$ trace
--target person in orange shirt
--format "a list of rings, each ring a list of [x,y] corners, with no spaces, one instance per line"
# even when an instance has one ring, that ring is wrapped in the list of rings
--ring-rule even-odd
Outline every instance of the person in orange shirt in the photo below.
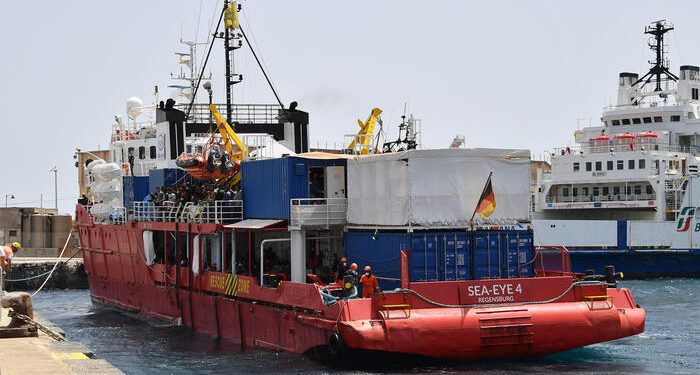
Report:
[[[6,278],[10,271],[11,261],[15,253],[21,249],[21,245],[17,242],[13,242],[12,244],[0,247],[0,266],[2,275],[0,277],[2,280],[1,286],[1,290],[5,290]]]
[[[364,269],[366,273],[362,275],[360,279],[360,283],[362,286],[362,297],[367,298],[371,296],[376,290],[377,293],[381,292],[379,287],[377,278],[371,274],[371,267],[367,265]]]

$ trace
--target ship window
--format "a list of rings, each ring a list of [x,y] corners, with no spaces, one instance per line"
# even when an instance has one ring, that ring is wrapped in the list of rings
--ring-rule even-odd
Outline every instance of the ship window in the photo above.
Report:
[[[652,123],[652,118],[650,117],[645,117],[644,116],[643,121],[645,124],[648,123]]]
[[[630,186],[626,186],[625,189],[625,193],[626,195],[630,195],[631,193],[631,188]]]
[[[601,171],[602,169],[602,163],[601,161],[597,161],[595,164],[595,170],[597,171]]]
[[[605,186],[606,187],[602,187],[602,195],[606,196],[609,195],[609,187]]]
[[[590,162],[586,162],[585,167],[586,165],[586,171],[591,171],[592,169],[592,163]]]
[[[605,169],[609,170],[613,170],[614,162],[610,160],[611,161],[607,161],[607,168]]]
[[[573,170],[574,172],[578,172],[580,169],[580,163],[576,162],[574,163],[573,164]]]
[[[622,119],[622,124],[625,125],[630,125],[630,119]]]
[[[672,115],[670,119],[671,122],[679,122],[680,120],[680,115]]]
[[[639,159],[638,162],[638,168],[641,169],[645,169],[645,159]]]
[[[698,100],[698,89],[696,88],[692,88],[691,91],[692,95],[692,99],[694,100]]]
[[[638,185],[634,187],[634,194],[636,195],[640,195],[641,193],[641,186]]]
[[[654,122],[663,122],[663,120],[662,116],[656,116],[652,119],[654,119]]]
[[[565,187],[562,190],[562,194],[564,197],[568,197],[569,195],[569,188]]]
[[[641,119],[639,118],[633,118],[632,121],[633,124],[641,124]]]
[[[622,160],[617,160],[617,170],[623,170],[624,168],[624,161]]]
[[[653,193],[653,189],[651,185],[646,185],[645,190],[646,190],[646,194],[651,194]]]
[[[139,149],[139,159],[141,160],[145,159],[146,155],[145,146],[140,146]]]
[[[582,195],[587,196],[588,196],[588,187],[583,187],[582,190]]]
[[[657,159],[658,160],[654,160],[655,168],[656,169],[656,173],[658,173],[660,161]]]
[[[613,195],[619,195],[620,193],[620,187],[618,186],[613,186]]]
[[[619,126],[620,124],[620,120],[613,120],[611,121],[613,126]]]
[[[8,232],[8,236],[11,237],[16,237],[17,235],[17,230],[9,230]]]
[[[593,187],[592,190],[593,196],[598,196],[600,195],[600,191],[599,187]]]
[[[191,154],[192,152],[192,145],[187,145],[186,148],[186,153]]]
[[[578,196],[578,188],[574,187],[573,189],[572,187],[572,194],[574,197]]]
[[[628,169],[635,169],[635,160],[631,159],[632,160],[628,160]]]
[[[150,156],[149,154],[150,159],[156,159],[156,146],[150,146],[149,151]]]

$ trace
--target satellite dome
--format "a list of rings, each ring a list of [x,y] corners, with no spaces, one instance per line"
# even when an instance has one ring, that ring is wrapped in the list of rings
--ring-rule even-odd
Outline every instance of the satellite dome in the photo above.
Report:
[[[137,97],[131,97],[127,99],[126,108],[127,114],[130,119],[135,120],[142,112],[143,103],[141,99]]]

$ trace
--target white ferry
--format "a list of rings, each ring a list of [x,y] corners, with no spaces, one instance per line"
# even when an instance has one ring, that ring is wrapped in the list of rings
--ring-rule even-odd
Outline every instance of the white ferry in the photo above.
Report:
[[[573,133],[578,146],[556,149],[551,156],[551,172],[538,171],[534,196],[533,226],[536,246],[564,246],[569,250],[574,269],[579,272],[593,269],[600,272],[605,265],[613,265],[632,277],[677,276],[700,276],[700,233],[700,223],[695,222],[695,208],[700,202],[698,179],[700,120],[700,67],[682,64],[677,75],[670,71],[664,43],[664,35],[675,27],[663,19],[644,28],[656,57],[650,61],[651,69],[641,77],[637,73],[625,72],[619,74],[617,105],[604,109],[600,125],[586,127]]]

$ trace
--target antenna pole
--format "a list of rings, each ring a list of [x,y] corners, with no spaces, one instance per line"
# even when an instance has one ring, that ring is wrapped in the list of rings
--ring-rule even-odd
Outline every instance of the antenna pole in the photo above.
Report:
[[[229,124],[233,123],[232,122],[232,106],[231,89],[233,84],[231,80],[231,58],[230,54],[231,50],[230,45],[230,31],[228,27],[224,27],[224,31],[225,33],[224,37],[225,59],[225,69],[226,91],[226,119]],[[224,11],[228,6],[230,1],[226,0],[224,2]]]

